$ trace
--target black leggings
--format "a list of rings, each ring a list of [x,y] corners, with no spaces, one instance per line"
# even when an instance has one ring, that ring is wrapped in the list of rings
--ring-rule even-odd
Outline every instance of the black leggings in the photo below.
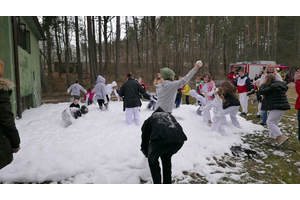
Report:
[[[99,105],[99,106],[101,109],[104,103],[104,100],[102,99],[98,99],[97,101]]]

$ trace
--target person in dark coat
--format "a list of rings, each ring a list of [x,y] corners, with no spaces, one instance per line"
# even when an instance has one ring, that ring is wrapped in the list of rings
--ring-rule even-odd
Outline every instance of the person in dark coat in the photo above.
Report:
[[[12,162],[13,158],[12,152],[13,153],[17,153],[20,149],[20,140],[19,133],[15,125],[14,116],[11,105],[10,98],[14,84],[10,81],[7,79],[3,78],[2,74],[4,69],[4,64],[0,59],[0,169],[1,169]]]
[[[240,106],[240,102],[236,96],[235,93],[236,89],[234,85],[230,82],[228,81],[224,81],[221,85],[221,86],[223,90],[223,95],[225,100],[223,103],[223,109],[225,113],[225,115],[227,115],[229,114],[231,120],[234,126],[238,127],[236,128],[241,128],[240,124],[236,116],[238,112]]]
[[[260,87],[260,94],[263,95],[262,106],[261,110],[270,110],[269,115],[267,120],[267,124],[270,130],[269,135],[269,139],[265,140],[265,142],[274,145],[278,144],[280,146],[290,138],[283,134],[278,126],[278,124],[286,111],[290,109],[290,105],[287,99],[286,94],[287,89],[288,91],[288,86],[284,82],[276,80],[276,76],[273,74],[268,74],[265,79],[263,83]]]
[[[147,157],[154,185],[155,184],[161,184],[161,172],[159,164],[159,157],[161,158],[163,170],[163,184],[172,184],[172,171],[171,157],[180,150],[187,138],[184,133],[182,128],[171,113],[165,111],[159,106],[143,124],[141,129],[142,131],[142,137],[141,150],[143,154]]]
[[[126,82],[122,85],[120,89],[119,96],[123,98],[124,103],[124,107],[126,111],[126,122],[128,125],[131,124],[132,120],[132,115],[134,116],[134,120],[137,127],[140,123],[139,118],[139,109],[141,106],[140,94],[145,94],[146,90],[133,78],[133,73],[129,72],[126,77],[127,77],[127,82]]]

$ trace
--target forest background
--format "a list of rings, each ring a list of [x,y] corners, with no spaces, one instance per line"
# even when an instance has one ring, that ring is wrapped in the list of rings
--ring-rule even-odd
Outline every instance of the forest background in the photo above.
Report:
[[[96,3],[89,0],[82,3],[71,1],[61,1],[53,0],[51,4],[47,4],[47,10],[31,9],[30,15],[37,15],[48,40],[40,42],[41,68],[42,86],[43,92],[57,92],[64,91],[78,78],[86,88],[94,84],[96,78],[99,74],[105,77],[108,83],[115,80],[119,85],[124,82],[126,73],[130,70],[137,78],[142,77],[147,86],[151,86],[158,71],[164,67],[169,67],[175,71],[176,77],[186,74],[194,65],[197,60],[201,59],[205,65],[199,70],[198,76],[205,71],[209,71],[215,79],[226,79],[230,63],[246,61],[267,60],[275,61],[279,64],[284,64],[292,67],[299,67],[300,41],[300,16],[288,16],[298,12],[292,1],[288,0],[282,5],[274,5],[269,2],[263,2],[255,0],[245,6],[239,5],[239,1],[232,0],[226,1],[202,2],[186,1],[179,4],[163,1],[154,0],[150,3],[137,3],[137,1],[119,1],[107,2]],[[16,0],[19,8],[12,11],[4,10],[9,15],[28,15],[28,5],[32,1],[24,2]],[[16,3],[5,3],[5,7],[12,6]]]
[[[60,84],[66,78],[65,87],[71,86],[75,78],[79,78],[82,85],[94,84],[98,74],[107,78],[107,83],[113,81],[122,82],[127,72],[131,71],[136,77],[142,77],[145,83],[151,85],[157,73],[162,67],[170,67],[178,76],[183,75],[194,66],[195,62],[199,59],[203,60],[204,66],[199,72],[209,71],[215,77],[227,75],[230,63],[245,61],[266,60],[272,60],[279,64],[283,64],[294,67],[299,66],[300,48],[300,17],[294,16],[126,16],[122,17],[118,16],[41,16],[39,19],[45,32],[47,40],[41,43],[41,64],[45,73],[43,91],[58,91],[62,88]],[[70,72],[77,75],[70,76]],[[84,78],[89,81],[83,83]]]

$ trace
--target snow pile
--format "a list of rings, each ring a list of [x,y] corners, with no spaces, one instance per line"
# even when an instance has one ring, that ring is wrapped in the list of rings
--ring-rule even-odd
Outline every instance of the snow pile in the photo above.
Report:
[[[66,183],[139,184],[141,179],[152,184],[151,176],[147,161],[140,150],[141,138],[141,126],[129,125],[125,124],[125,112],[123,112],[123,102],[110,102],[108,111],[100,111],[97,105],[90,105],[88,114],[76,120],[73,125],[66,128],[61,118],[61,112],[70,105],[66,103],[52,104],[44,104],[38,108],[27,110],[23,113],[23,118],[15,121],[21,137],[21,150],[14,157],[14,161],[0,171],[0,182],[9,183],[19,182],[26,183],[40,183],[46,181]],[[241,139],[241,132],[253,134],[257,131],[265,129],[261,126],[256,125],[238,116],[242,129],[237,128],[233,126],[228,115],[227,120],[230,124],[224,128],[228,136],[223,136],[216,132],[212,132],[208,126],[203,121],[203,117],[196,114],[197,107],[192,105],[182,105],[177,109],[173,109],[173,114],[181,125],[188,138],[182,148],[172,159],[173,179],[178,178],[184,181],[188,181],[188,176],[184,175],[182,171],[192,171],[204,176],[209,183],[216,183],[225,173],[239,170],[239,166],[232,168],[222,168],[215,164],[213,157],[219,158],[226,153],[231,154],[230,147],[234,145],[241,145],[248,147]],[[152,114],[152,110],[146,108],[147,102],[143,102],[140,112],[141,124]]]

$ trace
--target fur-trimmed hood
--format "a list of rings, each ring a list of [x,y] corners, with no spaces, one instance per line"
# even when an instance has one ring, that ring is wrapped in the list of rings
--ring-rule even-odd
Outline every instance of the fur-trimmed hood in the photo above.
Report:
[[[2,77],[0,77],[0,90],[8,91],[13,89],[14,85],[15,87],[14,83],[9,80]]]

